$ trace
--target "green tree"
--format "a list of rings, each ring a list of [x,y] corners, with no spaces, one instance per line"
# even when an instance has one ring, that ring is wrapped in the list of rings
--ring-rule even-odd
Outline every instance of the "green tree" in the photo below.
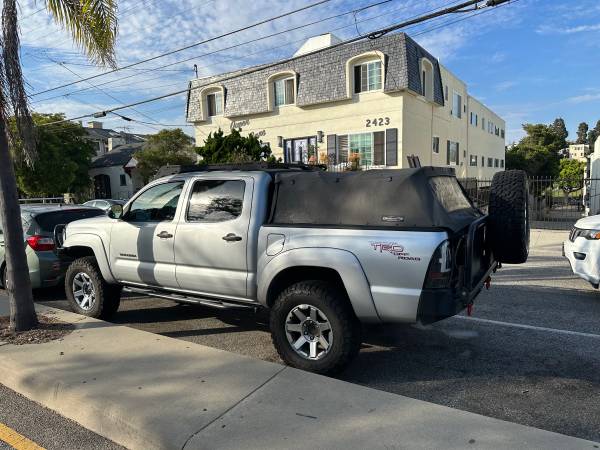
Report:
[[[32,115],[38,134],[37,157],[33,164],[27,164],[15,156],[15,169],[18,187],[24,193],[31,196],[59,196],[65,193],[79,194],[87,191],[91,184],[88,172],[94,151],[90,143],[85,139],[86,133],[81,125],[71,122],[54,123],[65,119],[64,114],[37,114]],[[17,156],[23,153],[21,141],[15,141],[13,147],[13,154]],[[11,122],[12,132],[16,134],[16,124],[13,118]]]
[[[258,161],[262,161],[275,162],[275,157],[273,156],[269,145],[262,142],[252,133],[246,137],[241,135],[240,131],[236,129],[231,130],[231,134],[225,135],[222,129],[208,135],[203,146],[197,148],[197,152],[202,158],[202,162],[207,164],[230,163],[238,163]]]
[[[135,159],[138,161],[137,168],[145,182],[148,182],[157,172],[162,166],[169,165],[187,165],[194,164],[197,159],[189,136],[184,133],[180,128],[167,130],[168,129],[160,130],[157,134],[150,136],[143,146],[142,150],[135,154]]]
[[[18,17],[18,6],[16,0],[4,0],[2,6],[1,27],[2,29],[0,71],[0,218],[3,229],[8,284],[7,288],[11,309],[10,326],[13,331],[23,331],[36,327],[38,323],[33,300],[25,250],[14,166],[9,143],[20,139],[23,154],[18,157],[30,165],[36,160],[36,140],[34,124],[29,111],[20,60],[20,43]],[[84,49],[90,59],[100,64],[114,66],[114,46],[117,33],[117,9],[116,0],[46,0],[42,2],[58,24],[69,30],[75,42]],[[11,136],[9,141],[9,115],[14,115],[18,136]]]
[[[560,188],[562,189],[566,198],[572,192],[576,191],[582,188],[584,175],[586,166],[585,162],[572,159],[563,159],[560,161],[559,184]]]
[[[567,146],[568,131],[565,124],[564,119],[558,117],[553,123],[550,127],[554,132],[559,140],[562,149],[566,148]]]
[[[516,145],[507,151],[506,160],[506,165],[507,169],[518,169],[526,171],[529,176],[542,177],[554,177],[558,175],[559,171],[560,151],[566,147],[565,134],[560,130],[561,126],[541,124],[524,124],[523,128],[527,135]]]
[[[588,133],[588,142],[587,142],[590,147],[590,149],[593,149],[596,141],[599,136],[600,138],[600,120],[598,120],[594,129],[590,130]]]
[[[585,122],[581,122],[578,127],[576,144],[585,144],[589,141],[587,141],[587,136],[589,128],[588,124]]]

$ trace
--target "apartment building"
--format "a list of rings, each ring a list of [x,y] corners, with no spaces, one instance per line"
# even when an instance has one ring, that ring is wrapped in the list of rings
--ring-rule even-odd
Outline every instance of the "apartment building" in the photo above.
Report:
[[[587,162],[587,157],[590,152],[590,146],[586,144],[571,144],[568,148],[568,155],[569,159],[573,159],[584,162]]]
[[[362,168],[389,168],[408,167],[413,156],[418,157],[421,165],[454,166],[459,177],[488,178],[505,167],[505,121],[469,94],[466,84],[441,65],[438,60],[405,34],[399,33],[373,40],[340,45],[340,40],[329,34],[310,38],[290,60],[194,80],[190,84],[186,113],[188,121],[194,124],[198,146],[210,133],[220,129],[240,129],[244,134],[252,133],[271,146],[274,154],[286,162],[318,162],[344,169],[350,161],[358,159]]]

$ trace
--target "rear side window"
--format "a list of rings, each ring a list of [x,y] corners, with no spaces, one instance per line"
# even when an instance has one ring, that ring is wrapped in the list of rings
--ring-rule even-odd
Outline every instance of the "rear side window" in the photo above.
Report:
[[[245,190],[245,182],[240,180],[203,180],[194,182],[187,213],[187,222],[219,222],[232,220],[240,216],[242,212],[244,194]]]
[[[429,178],[429,182],[434,194],[439,202],[448,213],[450,213],[467,209],[472,209],[472,206],[469,200],[464,193],[459,184],[457,179],[453,177],[438,177]]]
[[[42,213],[34,217],[35,221],[43,232],[53,232],[56,225],[69,223],[77,220],[104,215],[104,212],[100,210],[86,209],[80,210],[65,210]]]

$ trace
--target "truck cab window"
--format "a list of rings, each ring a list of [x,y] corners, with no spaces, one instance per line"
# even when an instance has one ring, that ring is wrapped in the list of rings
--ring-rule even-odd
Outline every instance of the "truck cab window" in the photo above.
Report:
[[[221,222],[235,219],[241,215],[242,211],[245,188],[245,182],[240,180],[203,180],[195,182],[192,191],[188,206],[187,217],[187,222]]]
[[[131,222],[155,222],[172,220],[174,219],[178,201],[182,191],[184,183],[183,181],[179,181],[160,184],[152,187],[145,191],[133,201],[124,219]]]

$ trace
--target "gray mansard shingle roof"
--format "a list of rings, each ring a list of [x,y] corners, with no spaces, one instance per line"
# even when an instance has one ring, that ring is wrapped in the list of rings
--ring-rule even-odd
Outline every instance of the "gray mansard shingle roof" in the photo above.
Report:
[[[201,95],[202,87],[213,85],[224,87],[225,101],[224,117],[234,117],[269,112],[267,85],[267,80],[271,75],[284,71],[295,71],[298,75],[298,80],[296,105],[302,107],[320,103],[344,100],[348,98],[346,88],[346,62],[352,57],[375,50],[382,52],[386,58],[386,67],[384,91],[390,92],[408,89],[417,93],[421,92],[420,62],[423,57],[428,58],[434,66],[434,102],[444,105],[443,89],[438,61],[412,39],[403,33],[396,33],[373,40],[361,41],[324,50],[317,53],[300,56],[292,60],[272,65],[266,65],[263,70],[260,66],[191,81],[191,89],[188,95],[187,120],[193,122],[202,120]]]

